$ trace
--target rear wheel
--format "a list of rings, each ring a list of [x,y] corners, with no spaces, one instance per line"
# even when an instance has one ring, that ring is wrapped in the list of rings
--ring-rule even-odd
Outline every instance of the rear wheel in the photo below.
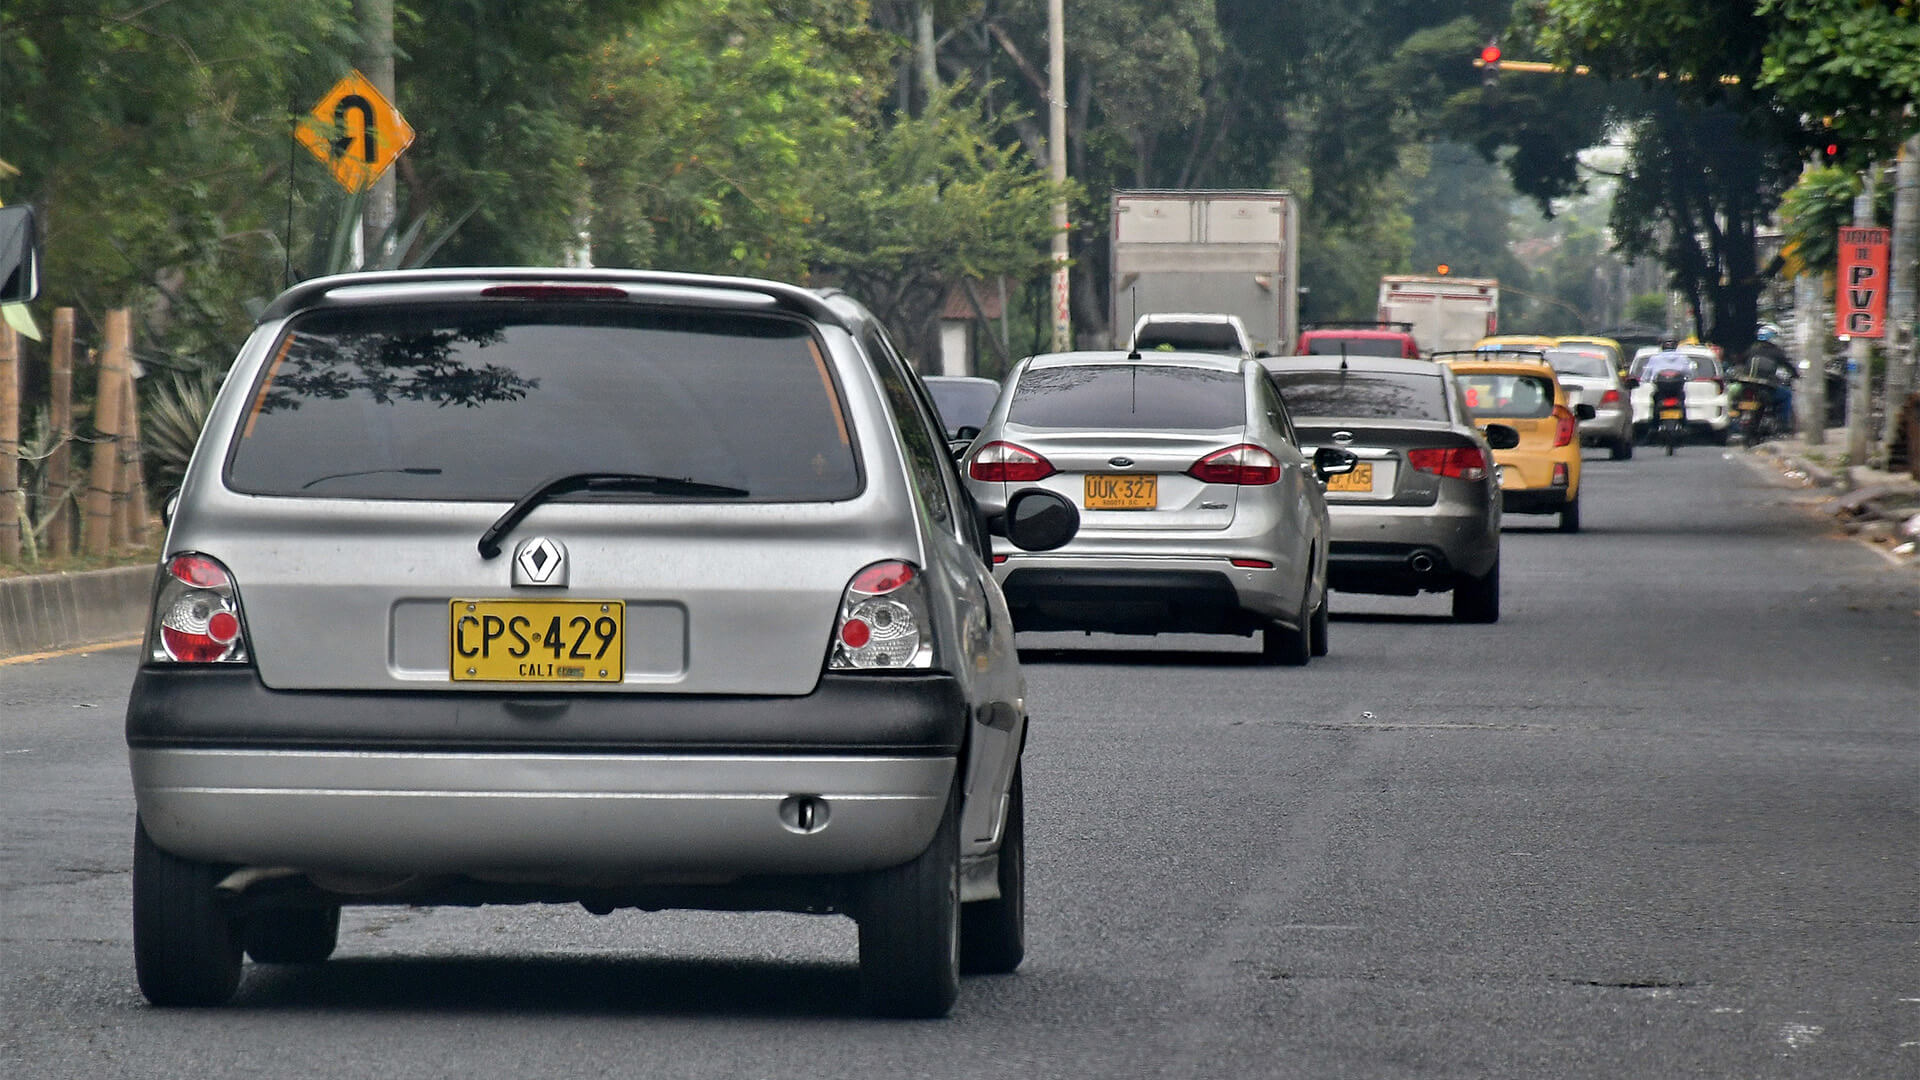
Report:
[[[1610,460],[1630,460],[1633,456],[1633,442],[1630,436],[1616,440],[1610,447]]]
[[[1307,597],[1303,595],[1295,627],[1290,629],[1276,622],[1269,622],[1262,632],[1262,655],[1267,662],[1287,666],[1304,666],[1312,655],[1312,615],[1307,603]]]
[[[137,818],[132,879],[134,952],[137,979],[143,994],[153,1004],[163,1006],[200,1006],[221,1004],[230,999],[238,987],[243,965],[238,925],[220,902],[215,888],[225,873],[220,867],[177,857],[157,847]]]
[[[876,1015],[906,1018],[939,1018],[948,1014],[958,995],[961,938],[958,869],[959,798],[956,784],[931,843],[923,853],[905,864],[875,872],[867,880],[858,917],[859,970],[867,1005]]]
[[[1563,533],[1578,533],[1581,527],[1580,506],[1578,496],[1567,502],[1559,514],[1558,530]]]
[[[1024,800],[1021,768],[1016,765],[1009,796],[1008,811],[998,858],[997,877],[1000,895],[997,899],[967,903],[961,907],[960,964],[962,972],[972,974],[1002,974],[1014,971],[1024,959]]]
[[[1457,621],[1476,623],[1498,622],[1500,599],[1498,560],[1483,578],[1462,574],[1457,580],[1452,595],[1453,616]]]
[[[1313,615],[1311,621],[1311,655],[1317,657],[1328,656],[1330,645],[1330,633],[1329,598],[1323,590],[1323,598]]]
[[[269,909],[252,914],[245,919],[241,936],[245,951],[256,963],[311,964],[323,962],[332,954],[337,945],[340,907],[335,905],[322,908]]]

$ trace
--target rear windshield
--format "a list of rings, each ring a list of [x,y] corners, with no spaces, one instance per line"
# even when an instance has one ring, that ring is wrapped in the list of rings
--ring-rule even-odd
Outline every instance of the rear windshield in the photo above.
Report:
[[[827,501],[851,498],[861,486],[841,398],[807,323],[777,317],[672,313],[612,305],[494,304],[339,309],[300,315],[290,326],[259,383],[228,462],[228,486],[253,494],[351,498],[512,501],[551,477],[585,471],[657,474],[746,489],[746,501]]]
[[[1406,351],[1404,340],[1378,337],[1327,337],[1313,336],[1306,341],[1305,355],[1344,355],[1402,357]]]
[[[1341,371],[1289,371],[1273,373],[1272,378],[1294,418],[1331,417],[1362,419],[1405,419],[1443,421],[1449,419],[1445,398],[1445,381],[1437,374]]]
[[[1557,373],[1589,377],[1608,378],[1612,370],[1608,358],[1601,352],[1572,349],[1548,350],[1545,358]]]
[[[982,428],[999,394],[999,386],[993,383],[963,382],[928,380],[926,385],[934,401],[948,435],[952,436],[962,427]]]
[[[1466,406],[1477,416],[1518,419],[1542,418],[1551,415],[1554,402],[1554,384],[1545,376],[1455,371]]]
[[[1027,371],[1016,388],[1007,417],[1009,423],[1040,428],[1198,430],[1218,430],[1244,427],[1246,415],[1244,381],[1237,371],[1145,364],[1118,364],[1050,367]]]
[[[1237,352],[1242,348],[1236,329],[1230,324],[1216,323],[1176,323],[1154,324],[1150,323],[1135,336],[1134,348],[1143,351],[1161,348]]]

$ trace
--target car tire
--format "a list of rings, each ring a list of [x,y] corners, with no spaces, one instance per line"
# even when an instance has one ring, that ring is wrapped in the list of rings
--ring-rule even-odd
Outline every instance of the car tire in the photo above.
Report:
[[[872,873],[865,882],[858,917],[859,972],[867,1008],[875,1015],[900,1018],[938,1018],[947,1016],[958,996],[961,945],[961,905],[959,901],[959,800],[957,786],[949,793],[946,809],[927,849],[909,862]]]
[[[1572,500],[1567,502],[1559,513],[1558,530],[1563,533],[1578,533],[1581,528],[1580,502],[1577,496]]]
[[[1320,604],[1315,610],[1311,619],[1310,642],[1310,652],[1313,657],[1323,657],[1329,654],[1330,646],[1330,599],[1327,592],[1323,590],[1323,598]]]
[[[1482,578],[1463,574],[1457,580],[1452,593],[1453,616],[1457,621],[1475,623],[1493,623],[1498,621],[1500,608],[1499,563],[1496,559],[1494,566]]]
[[[1005,974],[1016,970],[1024,958],[1025,933],[1024,922],[1025,897],[1024,806],[1022,771],[1017,763],[1010,788],[1007,815],[998,856],[997,878],[1000,897],[961,905],[960,944],[960,971],[965,974]]]
[[[1629,460],[1633,457],[1634,447],[1633,440],[1629,437],[1616,440],[1610,447],[1610,460]]]
[[[216,894],[216,886],[227,872],[218,866],[180,858],[157,847],[136,816],[132,879],[134,952],[137,981],[144,996],[156,1006],[209,1006],[227,1002],[238,989],[242,971],[242,952],[238,926]]]
[[[317,964],[329,958],[337,947],[340,906],[334,905],[321,908],[285,908],[264,910],[245,917],[241,933],[245,953],[256,962],[283,964]]]
[[[1304,595],[1294,629],[1287,628],[1276,621],[1268,623],[1262,631],[1262,657],[1266,662],[1283,666],[1305,666],[1312,656],[1312,615]]]

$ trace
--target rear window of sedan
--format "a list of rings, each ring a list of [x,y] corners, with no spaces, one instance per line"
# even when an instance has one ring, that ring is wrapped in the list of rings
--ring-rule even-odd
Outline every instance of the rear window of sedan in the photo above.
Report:
[[[589,471],[656,474],[746,490],[745,501],[832,501],[856,496],[862,485],[841,396],[809,324],[786,317],[670,312],[615,305],[492,304],[335,308],[299,315],[290,323],[255,387],[227,465],[228,486],[250,494],[374,499],[511,501],[556,475]]]
[[[1612,374],[1611,364],[1604,353],[1597,351],[1565,349],[1547,351],[1545,355],[1548,362],[1557,373],[1586,377],[1607,378]]]
[[[1307,339],[1304,353],[1308,355],[1341,355],[1403,357],[1407,353],[1405,339],[1377,337],[1326,337],[1314,336]]]
[[[1293,417],[1334,417],[1358,419],[1399,419],[1445,421],[1449,419],[1443,378],[1436,374],[1348,371],[1279,371],[1271,376]]]
[[[1542,418],[1552,414],[1555,396],[1555,388],[1552,380],[1544,376],[1479,372],[1456,372],[1465,405],[1477,416],[1516,419]]]
[[[1029,427],[1113,430],[1218,430],[1244,427],[1246,420],[1245,390],[1241,373],[1210,368],[1141,364],[1055,366],[1028,370],[1021,379],[1010,403],[1006,422]]]

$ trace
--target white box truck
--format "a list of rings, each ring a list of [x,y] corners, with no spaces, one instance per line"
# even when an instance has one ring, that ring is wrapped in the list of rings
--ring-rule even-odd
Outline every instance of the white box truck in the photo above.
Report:
[[[1111,246],[1113,346],[1123,348],[1140,315],[1168,313],[1223,313],[1239,317],[1257,354],[1283,355],[1290,351],[1298,331],[1298,207],[1291,193],[1274,190],[1124,190],[1113,193]]]
[[[1437,276],[1391,275],[1382,277],[1379,288],[1377,314],[1379,321],[1409,324],[1416,343],[1425,352],[1473,348],[1480,338],[1497,334],[1499,287],[1496,279]]]

